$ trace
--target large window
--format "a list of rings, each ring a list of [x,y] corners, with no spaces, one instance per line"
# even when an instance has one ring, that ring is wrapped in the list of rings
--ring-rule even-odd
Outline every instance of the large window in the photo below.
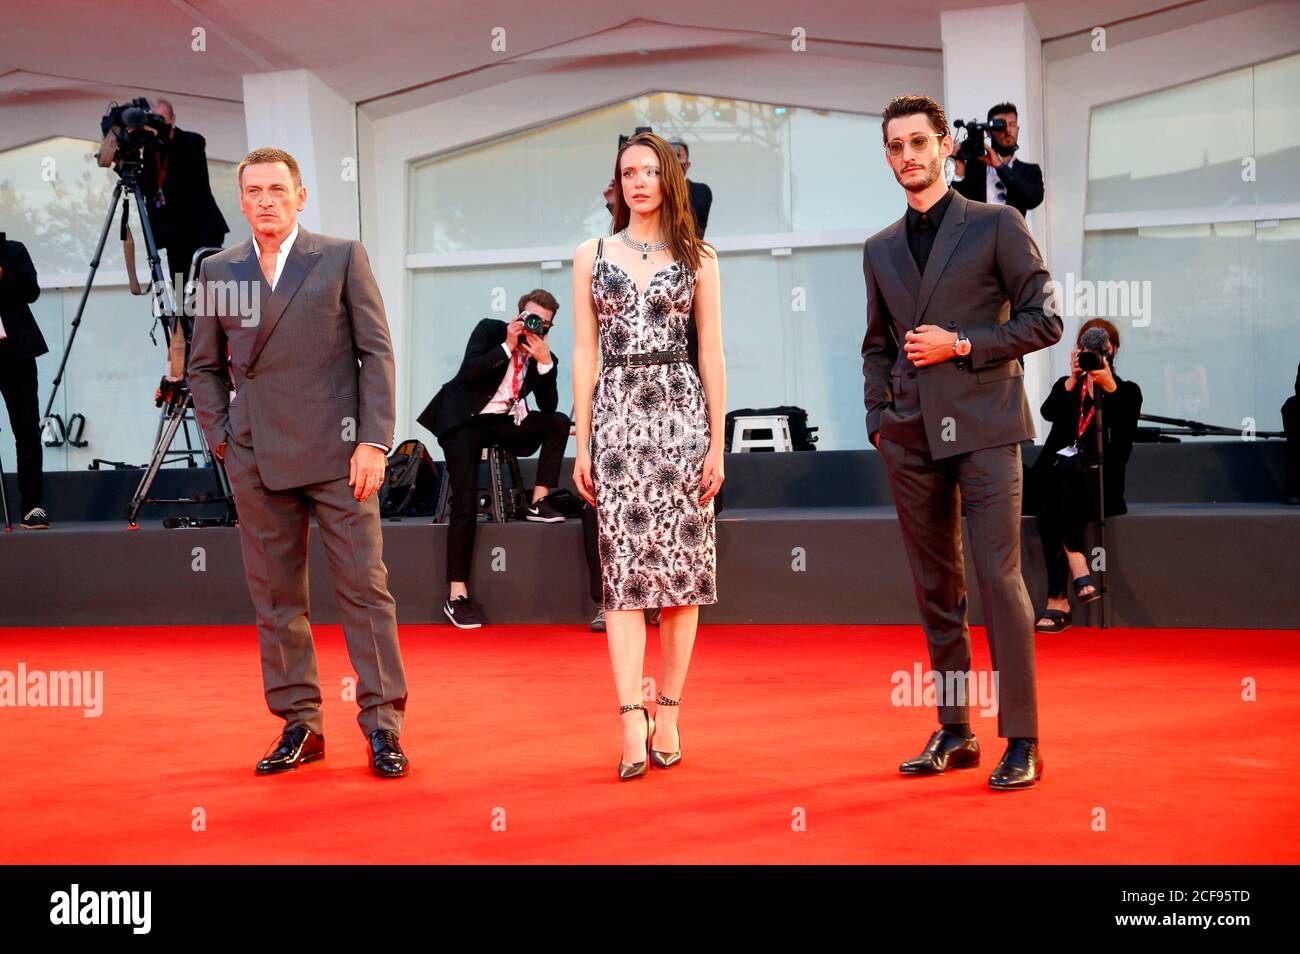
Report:
[[[714,194],[707,236],[720,250],[730,408],[794,404],[806,407],[825,449],[865,447],[859,351],[865,323],[861,241],[902,214],[903,203],[881,152],[879,117],[659,92],[411,165],[407,263],[412,280],[409,366],[414,414],[456,372],[471,328],[484,317],[509,318],[521,293],[547,287],[562,303],[551,345],[560,358],[560,410],[571,410],[571,257],[578,243],[610,231],[602,192],[611,179],[619,135],[647,125],[668,138],[680,136],[690,145],[690,179],[707,183]]]
[[[1122,344],[1116,371],[1142,386],[1145,413],[1237,427],[1251,417],[1259,430],[1280,430],[1280,406],[1293,389],[1300,349],[1300,269],[1300,219],[1271,222],[1233,222],[1210,225],[1151,227],[1089,234],[1085,244],[1084,273],[1126,282],[1151,281],[1152,312],[1149,325],[1121,328]]]
[[[1123,344],[1117,370],[1143,386],[1145,412],[1237,427],[1250,418],[1262,430],[1280,429],[1280,405],[1293,390],[1300,340],[1300,185],[1300,56],[1292,56],[1096,109],[1092,115],[1083,280],[1121,283],[1139,295],[1146,282],[1150,299],[1143,312],[1118,315]],[[1077,316],[1097,315],[1103,296],[1097,295],[1092,309]]]
[[[59,276],[60,281],[84,281],[117,179],[112,170],[99,167],[95,157],[100,144],[86,140],[58,137],[0,152],[0,222],[4,231],[26,245],[42,276]],[[239,218],[235,163],[209,161],[209,176],[215,198],[232,229],[237,229]],[[111,274],[120,273],[124,267],[116,223],[106,246],[101,271]],[[137,212],[132,208],[131,219],[137,242],[137,272],[144,278],[144,253]]]

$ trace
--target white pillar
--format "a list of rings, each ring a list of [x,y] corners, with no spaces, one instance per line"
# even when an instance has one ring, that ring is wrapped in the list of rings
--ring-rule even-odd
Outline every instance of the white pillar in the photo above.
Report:
[[[1020,131],[1016,158],[1042,165],[1044,128],[1041,38],[1026,4],[1021,3],[940,12],[944,67],[944,106],[950,123],[957,119],[984,121],[988,108],[1003,101],[1016,104]],[[1036,419],[1040,444],[1048,431],[1037,411],[1053,382],[1051,350],[1025,356],[1025,387]],[[1028,215],[1028,224],[1042,252],[1048,248],[1045,211],[1042,206]],[[1044,167],[1045,178],[1051,172]],[[1064,279],[1053,272],[1053,278]]]
[[[355,118],[355,107],[306,69],[243,75],[243,85],[248,147],[276,147],[290,152],[298,162],[309,198],[299,220],[310,231],[346,238],[360,239]]]

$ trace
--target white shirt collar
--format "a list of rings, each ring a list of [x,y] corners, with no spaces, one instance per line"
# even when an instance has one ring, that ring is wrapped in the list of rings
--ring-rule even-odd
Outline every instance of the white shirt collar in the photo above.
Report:
[[[279,255],[283,256],[287,256],[293,245],[299,233],[299,225],[295,221],[295,226],[282,243],[279,250]],[[261,246],[258,244],[256,232],[253,236],[253,241],[259,257],[262,251]]]
[[[299,225],[295,222],[294,228],[281,244],[277,255],[274,275],[271,283],[273,291],[280,277],[288,257],[299,233]],[[256,233],[253,238],[255,249],[260,257],[261,249],[257,242]]]

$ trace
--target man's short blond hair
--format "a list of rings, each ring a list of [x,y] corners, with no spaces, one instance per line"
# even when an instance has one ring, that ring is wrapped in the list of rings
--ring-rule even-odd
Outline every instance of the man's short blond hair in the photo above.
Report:
[[[264,164],[282,162],[288,167],[295,188],[300,188],[302,184],[299,164],[292,155],[281,149],[269,147],[264,147],[252,150],[239,164],[237,170],[237,179],[242,190],[242,173],[247,166],[255,164]]]

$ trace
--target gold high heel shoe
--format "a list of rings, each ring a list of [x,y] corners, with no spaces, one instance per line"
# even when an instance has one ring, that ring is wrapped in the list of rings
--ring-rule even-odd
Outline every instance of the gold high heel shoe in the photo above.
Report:
[[[649,769],[649,759],[633,763],[619,762],[618,773],[620,781],[625,781],[647,776]],[[620,717],[628,712],[638,709],[642,710],[645,714],[647,726],[646,745],[647,755],[650,750],[650,740],[654,731],[654,722],[645,706],[641,704],[629,704],[620,706]]]
[[[667,769],[680,762],[682,757],[680,738],[680,730],[678,730],[678,750],[673,753],[666,753],[651,749],[650,758],[658,768]],[[656,700],[656,706],[680,706],[680,700],[673,700],[661,693]]]

